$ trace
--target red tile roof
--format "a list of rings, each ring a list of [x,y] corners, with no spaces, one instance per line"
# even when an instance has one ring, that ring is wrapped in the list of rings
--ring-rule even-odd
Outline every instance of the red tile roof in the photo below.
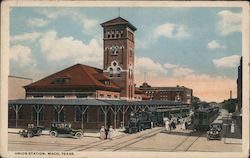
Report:
[[[110,26],[119,25],[126,25],[134,31],[137,30],[135,26],[134,26],[128,21],[120,17],[117,17],[117,18],[107,21],[101,24],[102,27]]]
[[[77,64],[58,72],[44,78],[36,82],[30,84],[24,87],[25,89],[40,88],[52,88],[50,89],[57,88],[99,88],[107,90],[111,90],[120,91],[120,87],[114,83],[106,76],[104,76],[103,71],[100,69],[81,64]],[[58,79],[68,79],[68,81],[62,84],[53,83]],[[110,81],[110,85],[105,85],[103,81]]]

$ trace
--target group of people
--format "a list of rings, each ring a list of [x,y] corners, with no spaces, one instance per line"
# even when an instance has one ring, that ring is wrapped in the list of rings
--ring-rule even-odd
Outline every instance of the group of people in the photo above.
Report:
[[[108,130],[108,128],[104,128],[104,126],[101,126],[100,133],[100,139],[105,140],[105,139],[109,139],[112,140],[114,134],[114,130],[112,126],[112,124],[109,128]]]
[[[176,129],[176,126],[178,123],[179,122],[176,117],[172,117],[171,119],[168,118],[164,118],[165,126],[166,130],[171,132],[172,130],[173,128],[173,130]],[[182,130],[186,130],[187,126],[187,122],[185,118],[181,123],[182,123],[182,127],[181,128]]]

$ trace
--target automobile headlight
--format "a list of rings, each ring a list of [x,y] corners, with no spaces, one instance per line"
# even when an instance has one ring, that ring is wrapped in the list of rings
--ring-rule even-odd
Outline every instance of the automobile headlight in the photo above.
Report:
[[[212,130],[211,132],[210,130],[210,134],[213,134]]]
[[[218,130],[217,132],[216,130],[216,134],[219,134]]]

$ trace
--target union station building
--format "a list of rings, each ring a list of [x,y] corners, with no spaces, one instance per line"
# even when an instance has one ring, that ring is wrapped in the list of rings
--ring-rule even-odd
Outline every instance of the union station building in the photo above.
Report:
[[[24,86],[25,92],[25,99],[21,99],[9,100],[9,127],[27,127],[27,124],[32,123],[44,126],[49,129],[51,122],[70,122],[74,128],[100,128],[102,125],[107,126],[112,125],[116,128],[121,128],[127,125],[130,113],[148,110],[151,107],[164,107],[169,109],[169,111],[184,111],[190,108],[192,104],[192,89],[184,87],[175,87],[169,88],[165,87],[157,88],[152,87],[145,83],[139,87],[135,87],[134,79],[134,75],[135,35],[136,27],[126,20],[119,17],[100,24],[103,28],[103,69],[100,69],[86,65],[81,64],[77,64],[55,73],[40,80]]]

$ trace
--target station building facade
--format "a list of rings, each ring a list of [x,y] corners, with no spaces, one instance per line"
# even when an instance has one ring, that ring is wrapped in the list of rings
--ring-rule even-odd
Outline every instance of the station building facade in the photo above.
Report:
[[[143,102],[143,100],[149,100],[150,98],[144,89],[136,88],[134,82],[134,59],[135,35],[136,27],[126,20],[119,17],[100,24],[103,28],[103,69],[101,69],[81,64],[76,64],[61,71],[55,73],[31,84],[24,86],[26,95],[24,100],[15,100],[9,101],[9,127],[26,127],[28,123],[33,123],[37,125],[43,125],[47,128],[50,128],[50,123],[54,121],[59,122],[70,122],[76,128],[99,128],[103,125],[107,126],[112,125],[116,128],[121,127],[128,124],[128,118],[131,111],[136,112],[147,109],[151,106],[164,106],[175,105],[175,102],[153,102]],[[180,100],[178,100],[178,105],[180,104]],[[152,99],[160,99],[156,97]],[[182,103],[186,105],[190,103]]]
[[[186,103],[191,105],[192,103],[193,93],[192,89],[182,86],[177,85],[176,87],[151,87],[148,83],[144,82],[139,88],[140,92],[141,91],[152,100],[164,100],[181,102]]]

